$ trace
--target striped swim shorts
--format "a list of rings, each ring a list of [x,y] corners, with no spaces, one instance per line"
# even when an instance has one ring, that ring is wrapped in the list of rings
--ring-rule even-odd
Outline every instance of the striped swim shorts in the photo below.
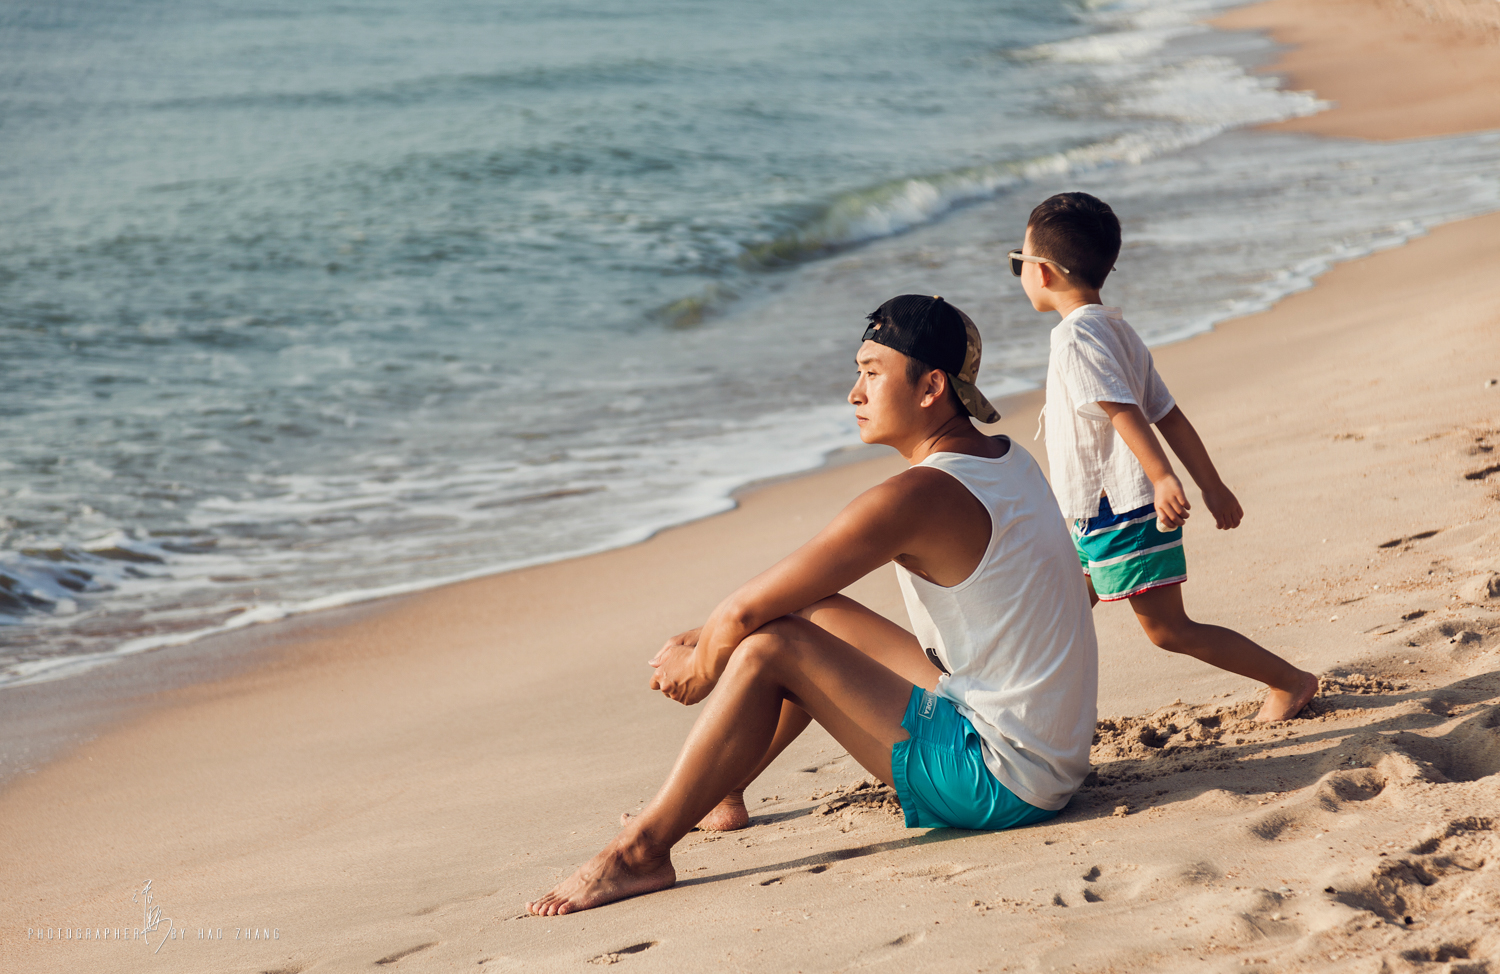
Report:
[[[1078,519],[1071,526],[1073,538],[1084,572],[1090,576],[1095,592],[1101,601],[1119,601],[1158,587],[1183,583],[1187,577],[1181,526],[1165,533],[1158,530],[1155,506],[1149,505],[1116,515],[1103,497],[1096,517]]]

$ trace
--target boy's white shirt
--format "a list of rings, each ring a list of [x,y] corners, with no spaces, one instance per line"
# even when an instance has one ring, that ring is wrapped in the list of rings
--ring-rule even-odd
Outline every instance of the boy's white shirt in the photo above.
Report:
[[[1116,431],[1098,402],[1135,403],[1153,425],[1171,411],[1176,403],[1155,368],[1150,350],[1117,309],[1091,303],[1071,312],[1051,332],[1044,418],[1052,485],[1065,518],[1072,520],[1097,516],[1101,494],[1108,494],[1112,512],[1123,513],[1154,503],[1154,488],[1138,460]]]

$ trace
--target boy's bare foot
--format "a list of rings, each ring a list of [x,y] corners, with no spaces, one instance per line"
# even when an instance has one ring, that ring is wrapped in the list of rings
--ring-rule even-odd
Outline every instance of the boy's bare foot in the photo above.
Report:
[[[1258,722],[1273,722],[1293,719],[1317,694],[1319,686],[1318,677],[1310,673],[1302,672],[1300,684],[1295,692],[1271,688],[1261,709],[1254,719]]]
[[[675,883],[675,870],[668,855],[664,854],[658,858],[645,856],[617,837],[603,850],[584,864],[569,878],[537,900],[526,904],[527,911],[533,915],[544,916],[561,915],[597,907],[611,902],[668,888]]]
[[[696,825],[697,829],[705,831],[722,832],[741,830],[749,826],[750,820],[743,798],[743,792],[731,792]]]

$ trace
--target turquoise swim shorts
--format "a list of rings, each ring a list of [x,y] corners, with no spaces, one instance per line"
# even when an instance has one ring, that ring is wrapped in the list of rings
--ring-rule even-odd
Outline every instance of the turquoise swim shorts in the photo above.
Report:
[[[1016,796],[995,778],[984,762],[981,739],[968,719],[959,713],[951,701],[921,687],[914,687],[901,725],[911,737],[892,746],[892,768],[895,787],[908,828],[933,828],[952,827],[975,830],[1001,830],[1036,823],[1058,815],[1058,811],[1036,808]]]

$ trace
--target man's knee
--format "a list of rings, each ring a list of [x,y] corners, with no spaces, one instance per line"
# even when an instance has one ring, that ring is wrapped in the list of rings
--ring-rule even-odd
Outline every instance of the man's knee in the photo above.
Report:
[[[844,596],[836,594],[820,600],[793,614],[805,620],[812,621],[815,614],[821,611],[846,607],[853,601]]]
[[[767,669],[779,664],[795,651],[800,641],[796,638],[798,627],[807,623],[789,618],[781,618],[765,624],[740,643],[732,657],[731,664],[737,663],[741,668]]]

